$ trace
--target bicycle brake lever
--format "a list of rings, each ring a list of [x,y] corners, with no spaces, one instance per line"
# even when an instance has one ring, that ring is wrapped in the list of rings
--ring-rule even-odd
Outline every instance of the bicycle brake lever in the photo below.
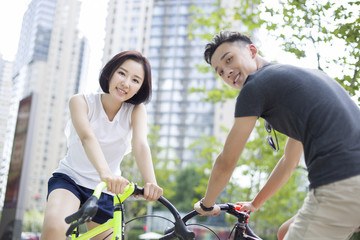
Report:
[[[84,223],[84,222],[81,218],[79,221],[75,222],[72,223],[68,229],[66,233],[66,236],[70,236],[72,235],[74,230],[80,225]]]

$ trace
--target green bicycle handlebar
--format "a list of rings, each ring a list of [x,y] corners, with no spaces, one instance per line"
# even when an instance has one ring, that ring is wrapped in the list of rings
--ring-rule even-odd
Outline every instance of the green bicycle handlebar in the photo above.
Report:
[[[125,187],[124,192],[124,193],[118,195],[119,198],[121,202],[122,202],[134,193],[135,188],[135,184],[134,183],[130,183]],[[107,183],[106,182],[102,182],[98,184],[95,189],[93,195],[94,196],[98,199],[99,199],[102,191],[107,187]]]

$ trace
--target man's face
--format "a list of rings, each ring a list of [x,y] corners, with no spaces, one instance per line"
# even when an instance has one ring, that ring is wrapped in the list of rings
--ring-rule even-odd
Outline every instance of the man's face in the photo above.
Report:
[[[241,90],[248,76],[256,71],[257,71],[257,65],[255,59],[256,53],[257,55],[257,50],[255,46],[251,44],[247,44],[236,42],[225,42],[218,47],[215,51],[211,59],[211,65],[215,71],[230,87]]]

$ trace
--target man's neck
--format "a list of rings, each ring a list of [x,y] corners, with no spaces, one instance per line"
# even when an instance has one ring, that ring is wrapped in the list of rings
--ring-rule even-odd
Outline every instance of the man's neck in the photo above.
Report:
[[[260,56],[258,56],[256,60],[257,68],[257,70],[259,70],[265,65],[268,63],[265,59]]]

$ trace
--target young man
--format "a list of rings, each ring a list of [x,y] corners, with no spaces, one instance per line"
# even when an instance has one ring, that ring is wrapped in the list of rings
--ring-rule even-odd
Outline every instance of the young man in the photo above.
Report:
[[[288,65],[269,63],[261,57],[249,37],[236,32],[223,31],[212,40],[206,47],[204,55],[206,62],[210,64],[217,74],[231,87],[241,90],[237,99],[235,113],[235,121],[225,143],[224,148],[215,161],[204,198],[194,205],[195,210],[204,215],[217,215],[220,211],[218,206],[214,205],[217,198],[226,186],[236,166],[239,157],[259,116],[266,120],[272,128],[288,136],[284,153],[264,186],[252,201],[243,203],[241,211],[257,211],[261,205],[280,189],[287,182],[293,171],[298,165],[300,157],[304,153],[310,185],[310,190],[304,202],[303,206],[295,217],[285,224],[286,240],[309,239],[349,239],[356,228],[360,225],[360,111],[358,107],[339,84],[324,73],[318,70],[304,69]],[[288,230],[287,225],[292,222]]]

